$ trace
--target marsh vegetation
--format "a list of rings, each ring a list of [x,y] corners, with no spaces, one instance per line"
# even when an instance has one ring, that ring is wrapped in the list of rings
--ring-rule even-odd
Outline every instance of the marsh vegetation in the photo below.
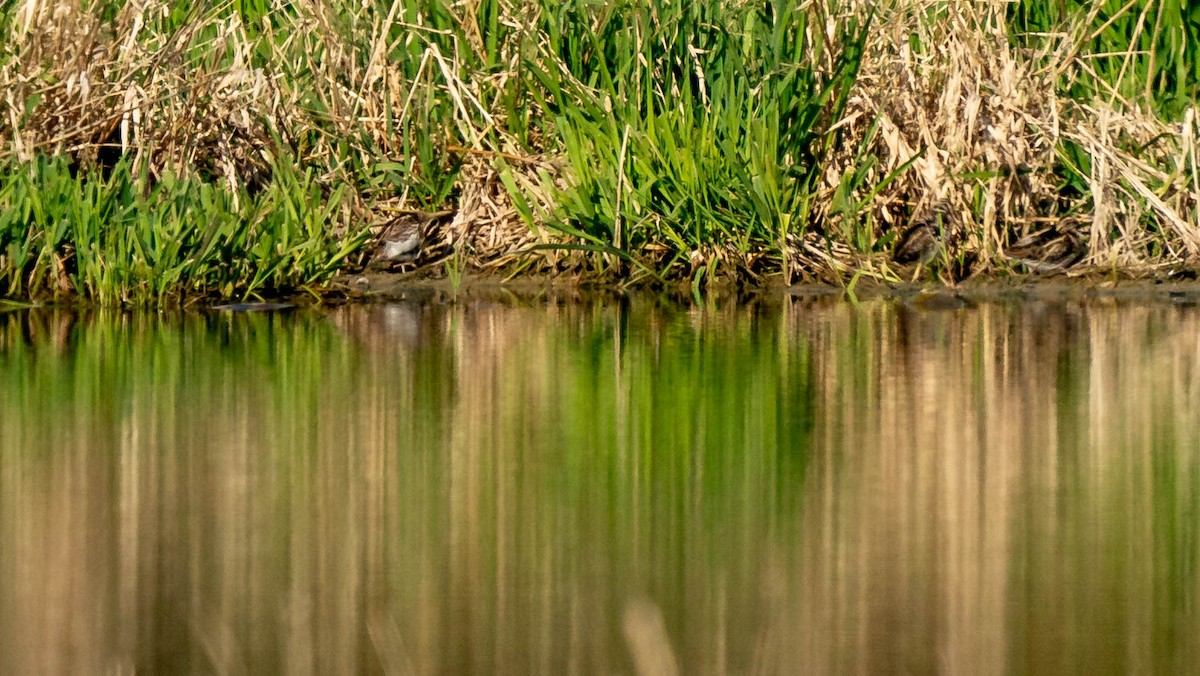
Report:
[[[260,0],[203,3],[7,0],[0,15],[0,107],[0,294],[9,298],[85,297],[108,304],[145,304],[205,295],[244,297],[329,288],[335,274],[365,267],[395,220],[437,212],[450,216],[425,220],[418,253],[400,267],[431,276],[470,269],[599,278],[621,284],[685,280],[699,289],[714,279],[845,282],[856,277],[956,281],[969,275],[1089,270],[1138,275],[1189,274],[1200,253],[1200,159],[1194,103],[1200,76],[1200,18],[1186,4],[1161,0],[961,3],[926,0],[617,2],[574,0],[419,0],[274,4]]]

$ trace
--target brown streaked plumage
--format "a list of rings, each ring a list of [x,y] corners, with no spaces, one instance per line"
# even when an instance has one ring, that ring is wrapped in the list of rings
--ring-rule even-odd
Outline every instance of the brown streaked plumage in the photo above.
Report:
[[[1032,272],[1043,274],[1063,272],[1080,262],[1086,254],[1086,245],[1076,229],[1061,229],[1052,227],[1026,235],[1004,250],[1005,256],[1012,262],[1022,265]]]
[[[941,242],[935,227],[931,223],[923,222],[910,227],[899,239],[893,256],[896,263],[907,264],[911,263],[922,264],[927,263],[935,257],[940,250]]]
[[[414,263],[420,258],[424,250],[427,237],[438,221],[453,212],[428,213],[414,211],[401,213],[387,225],[378,236],[377,248],[368,266],[372,268],[384,268],[399,264]]]

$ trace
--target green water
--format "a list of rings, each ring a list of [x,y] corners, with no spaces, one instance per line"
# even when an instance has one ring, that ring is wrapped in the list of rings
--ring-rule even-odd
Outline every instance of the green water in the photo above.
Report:
[[[203,313],[181,316],[0,313],[0,673],[469,674],[1166,673],[1187,671],[1200,656],[1200,309],[1155,302],[1025,300],[932,311],[885,299],[860,304],[794,299],[764,306],[680,308],[640,298],[629,302],[372,306],[271,314]]]

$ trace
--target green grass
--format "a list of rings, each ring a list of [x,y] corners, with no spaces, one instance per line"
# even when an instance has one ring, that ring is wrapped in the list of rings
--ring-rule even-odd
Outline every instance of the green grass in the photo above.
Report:
[[[304,289],[327,281],[347,255],[361,244],[362,236],[335,238],[327,226],[332,212],[341,205],[342,193],[324,194],[308,173],[299,174],[288,164],[277,166],[273,181],[261,192],[252,196],[244,190],[232,191],[214,183],[165,175],[157,182],[133,173],[129,162],[120,161],[107,176],[73,170],[63,158],[44,158],[0,171],[0,294],[10,297],[58,297],[77,294],[104,304],[139,305],[209,294],[244,297]]]
[[[1170,119],[1180,120],[1187,108],[1195,106],[1200,89],[1200,5],[1178,0],[1063,0],[1056,2],[1020,1],[1010,6],[1009,23],[1018,44],[1026,47],[1066,51],[1080,57],[1085,66],[1064,74],[1059,83],[1064,93],[1077,100],[1114,99],[1150,107]]]
[[[651,262],[658,274],[669,275],[690,270],[689,252],[728,245],[741,254],[778,245],[787,234],[803,232],[830,142],[829,126],[841,117],[861,59],[871,17],[841,22],[832,48],[807,37],[818,12],[795,2],[775,2],[763,6],[711,0],[659,7],[624,2],[610,8],[558,13],[541,28],[551,38],[547,46],[569,70],[569,78],[540,72],[550,96],[541,105],[553,114],[554,124],[573,172],[573,183],[557,195],[559,228],[604,249],[611,246],[641,260],[648,245],[664,244],[669,254]],[[569,30],[580,24],[596,27],[589,35]]]

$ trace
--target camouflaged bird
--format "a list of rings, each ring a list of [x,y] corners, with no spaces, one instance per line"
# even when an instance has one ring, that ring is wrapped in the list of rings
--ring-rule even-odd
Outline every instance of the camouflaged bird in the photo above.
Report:
[[[395,265],[414,263],[419,260],[426,247],[426,241],[441,219],[451,214],[449,211],[432,213],[414,211],[402,213],[385,226],[378,236],[377,249],[367,267],[376,269],[391,267]]]
[[[944,250],[946,234],[949,229],[947,206],[943,203],[939,203],[923,217],[913,220],[910,226],[898,239],[893,253],[893,259],[898,263],[924,265],[929,263]]]
[[[1063,272],[1080,262],[1085,257],[1087,247],[1080,234],[1074,229],[1060,229],[1055,226],[1027,235],[1005,249],[1004,253],[1010,262],[1022,265],[1032,272],[1042,274],[1049,274]]]

